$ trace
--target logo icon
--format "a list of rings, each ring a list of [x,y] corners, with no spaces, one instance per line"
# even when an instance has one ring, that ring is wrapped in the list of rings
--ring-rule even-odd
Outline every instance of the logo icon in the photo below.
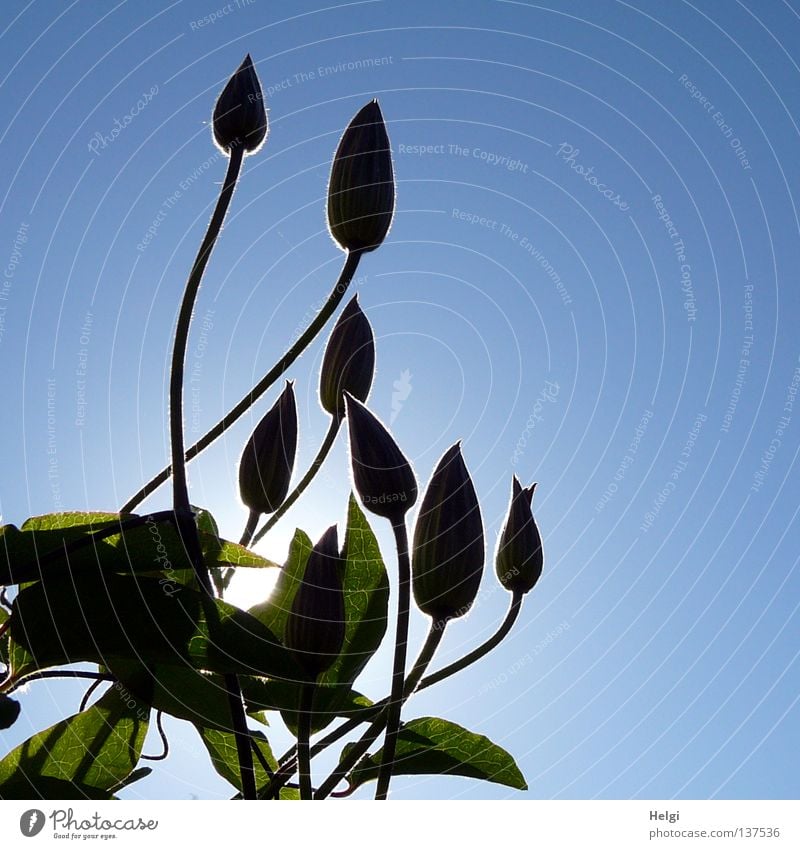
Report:
[[[23,835],[27,837],[33,837],[39,834],[42,830],[45,824],[45,815],[41,810],[35,809],[31,809],[22,814],[20,821],[20,829]]]

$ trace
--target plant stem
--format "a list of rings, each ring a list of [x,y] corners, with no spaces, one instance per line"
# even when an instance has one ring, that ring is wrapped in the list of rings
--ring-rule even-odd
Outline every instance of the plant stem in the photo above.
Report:
[[[99,681],[114,681],[113,676],[104,673],[74,670],[46,670],[36,672],[26,676],[21,680],[16,682],[7,690],[3,690],[2,683],[0,683],[0,691],[7,695],[13,692],[21,686],[35,680],[58,678],[75,678]]]
[[[514,594],[508,611],[498,630],[486,641],[470,653],[429,676],[422,677],[416,691],[420,691],[447,678],[483,657],[498,645],[510,631],[519,614],[523,597],[521,594]],[[312,759],[330,746],[344,737],[365,722],[375,723],[388,703],[388,699],[383,699],[342,724],[316,743],[311,750]],[[291,747],[279,760],[280,767],[276,775],[276,786],[281,786],[287,782],[293,773],[296,760],[296,747]],[[406,683],[406,699],[411,694],[408,685],[418,668],[422,668],[421,675],[425,675],[420,663],[425,646],[422,651]],[[346,773],[346,769],[337,780],[329,785],[330,779],[321,786],[319,792],[325,788],[330,792]],[[363,751],[378,737],[379,731]],[[429,633],[426,646],[432,637]]]
[[[223,433],[245,412],[250,408],[263,393],[273,385],[313,340],[331,316],[340,302],[352,279],[362,255],[362,251],[352,251],[347,254],[346,259],[338,280],[325,304],[306,330],[260,381],[215,425],[196,443],[187,449],[184,455],[185,461],[190,461],[212,443]],[[123,512],[129,512],[170,477],[171,467],[167,466],[147,483],[123,505]]]
[[[298,756],[298,766],[301,800],[311,800],[313,796],[311,777],[310,755],[309,744],[312,720],[313,702],[315,683],[303,683],[301,689],[298,716],[297,746]]]
[[[320,469],[336,439],[341,423],[335,416],[331,421],[324,439],[312,463],[304,476],[262,528],[252,539],[253,545],[263,538],[296,501],[304,491]],[[242,545],[250,545],[242,541]]]
[[[250,545],[261,514],[254,510],[250,510],[248,518],[239,543],[240,546],[247,547]]]
[[[392,682],[390,700],[387,711],[386,735],[383,750],[383,756],[379,772],[375,800],[383,800],[387,798],[399,730],[403,697],[409,621],[410,595],[410,567],[406,526],[404,519],[392,523],[398,557],[398,610]]]
[[[199,584],[212,600],[214,596],[210,573],[204,561],[196,522],[190,506],[186,475],[183,426],[183,386],[185,359],[192,313],[204,271],[220,231],[231,200],[241,168],[245,147],[239,144],[232,147],[226,175],[217,203],[187,281],[179,313],[173,348],[170,377],[170,439],[173,476],[173,505],[177,529],[190,559]],[[235,674],[225,674],[224,681],[230,707],[244,799],[256,799],[256,789],[253,762],[240,687]]]

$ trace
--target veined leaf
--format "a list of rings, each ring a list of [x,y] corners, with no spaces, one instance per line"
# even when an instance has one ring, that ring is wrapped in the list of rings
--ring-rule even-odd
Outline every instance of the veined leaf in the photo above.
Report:
[[[114,686],[96,703],[86,710],[60,722],[34,736],[10,752],[0,763],[0,799],[65,798],[109,798],[112,789],[118,786],[133,772],[139,759],[148,726],[150,708],[144,701],[133,696],[128,690]]]
[[[399,733],[393,771],[394,775],[421,775],[425,774],[456,775],[488,781],[520,790],[528,789],[524,778],[511,755],[484,736],[476,734],[454,723],[442,719],[426,717],[412,720],[402,725]],[[374,755],[364,757],[347,777],[351,785],[356,787],[377,779],[382,756],[382,750]]]

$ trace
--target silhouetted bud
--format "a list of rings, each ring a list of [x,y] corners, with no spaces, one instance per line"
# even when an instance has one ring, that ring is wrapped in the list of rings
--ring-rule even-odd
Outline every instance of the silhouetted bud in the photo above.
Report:
[[[285,389],[274,405],[265,415],[247,442],[240,461],[239,472],[239,484],[241,501],[252,511],[259,513],[272,513],[280,506],[287,494],[293,469],[297,443],[297,412],[293,384],[287,380]]]
[[[313,549],[308,559],[302,581],[295,595],[286,626],[285,639],[286,647],[292,652],[307,678],[313,681],[331,666],[341,651],[345,634],[344,599],[340,574],[341,562],[338,550],[337,529],[335,525],[328,529]]]
[[[6,729],[12,726],[16,721],[20,713],[20,704],[15,700],[4,695],[0,695],[0,730]]]
[[[389,138],[377,99],[373,100],[361,109],[349,124],[339,143],[332,166],[328,194],[328,225],[333,238],[345,250],[372,250],[381,244],[390,228],[394,212],[395,190]]]
[[[325,350],[320,375],[320,400],[323,407],[328,413],[341,419],[345,413],[344,391],[348,392],[359,401],[365,401],[369,393],[374,375],[375,359],[374,337],[370,324],[358,303],[355,295],[345,308],[334,327]]]
[[[414,597],[420,609],[436,621],[460,617],[469,610],[478,592],[485,558],[483,527],[479,504],[471,478],[462,458],[460,442],[445,451],[434,472],[422,501],[413,536],[412,573]]]
[[[532,501],[536,483],[527,488],[522,488],[515,475],[512,482],[512,497],[506,522],[500,537],[496,557],[496,570],[498,578],[505,589],[513,592],[526,593],[532,589],[541,575],[543,566],[543,552],[540,534],[532,513]]]
[[[400,522],[416,501],[417,488],[413,470],[392,436],[385,427],[361,402],[346,394],[346,415],[348,420],[351,458],[355,488],[365,508],[377,515]]]
[[[217,99],[213,114],[213,132],[215,141],[225,154],[229,154],[232,147],[242,143],[246,152],[251,153],[257,150],[265,140],[268,130],[268,124],[261,86],[249,53],[234,73]]]

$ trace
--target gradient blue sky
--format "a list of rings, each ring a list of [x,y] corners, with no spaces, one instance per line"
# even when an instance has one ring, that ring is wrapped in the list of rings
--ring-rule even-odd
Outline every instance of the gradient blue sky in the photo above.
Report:
[[[514,474],[539,482],[535,505],[546,548],[546,570],[512,635],[491,658],[409,704],[407,716],[440,714],[489,736],[515,754],[531,786],[528,798],[797,798],[800,785],[787,753],[798,750],[798,486],[800,343],[798,338],[800,7],[797,2],[455,2],[268,3],[264,1],[9,3],[4,4],[0,208],[3,522],[60,509],[115,509],[167,460],[165,367],[182,286],[226,167],[210,138],[208,121],[217,92],[248,50],[253,56],[270,108],[270,138],[258,156],[250,158],[200,295],[189,353],[188,439],[203,432],[265,372],[330,289],[343,257],[325,231],[324,200],[331,155],[347,120],[370,98],[378,96],[390,130],[398,185],[397,218],[386,244],[363,260],[354,288],[376,331],[379,367],[369,405],[391,425],[424,485],[443,450],[460,438],[483,505],[490,562]],[[226,536],[238,537],[245,515],[236,495],[235,469],[241,446],[278,387],[190,468],[192,500],[214,511]],[[173,756],[125,795],[146,798],[226,797],[229,787],[212,772],[191,728],[172,723]],[[295,525],[315,536],[344,516],[348,481],[342,440],[308,496],[259,549],[281,560]],[[76,708],[81,688],[42,682],[30,685],[18,725],[1,735],[3,749]],[[446,635],[440,660],[452,660],[492,632],[509,601],[488,568],[476,609]],[[301,420],[300,467],[312,457],[328,423],[315,400],[322,339],[292,368]],[[513,791],[461,778],[397,778],[394,797],[513,798]],[[360,688],[375,698],[388,689],[388,647],[367,669]],[[255,603],[267,589],[243,578],[232,586],[238,603]],[[385,526],[375,518],[392,575],[394,559]],[[415,617],[411,645],[422,639],[426,621]],[[147,504],[167,505],[166,487]]]

